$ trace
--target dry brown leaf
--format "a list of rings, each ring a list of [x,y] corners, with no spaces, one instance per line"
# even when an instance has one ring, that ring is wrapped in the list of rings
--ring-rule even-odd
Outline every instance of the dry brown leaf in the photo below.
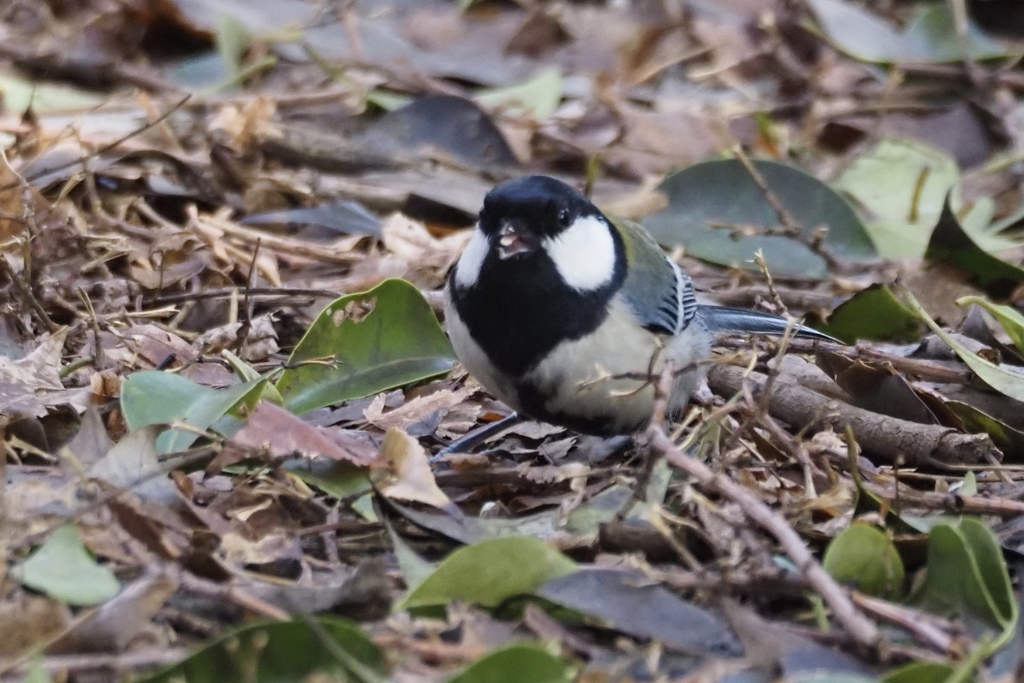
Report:
[[[60,379],[59,372],[67,329],[62,329],[44,339],[33,351],[23,358],[13,361],[5,356],[0,356],[0,416],[24,416],[41,417],[47,414],[48,406],[71,405],[82,411],[88,405],[87,390],[66,390]]]
[[[244,427],[231,439],[233,444],[258,450],[267,450],[271,456],[278,457],[293,454],[300,454],[310,457],[323,456],[364,466],[374,466],[380,463],[378,455],[361,442],[339,438],[337,434],[340,430],[312,426],[283,408],[263,400],[249,416]],[[209,471],[218,471],[232,462],[249,455],[236,449],[227,448],[211,463]]]
[[[4,636],[0,640],[0,658],[13,658],[19,656],[49,640],[67,628],[72,619],[70,610],[67,606],[52,598],[30,594],[22,591],[16,591],[0,603],[0,621],[4,626]]]
[[[364,417],[368,423],[384,431],[394,428],[406,429],[411,423],[422,421],[438,411],[447,412],[464,401],[476,391],[473,387],[458,389],[459,390],[442,389],[427,395],[414,398],[392,410],[384,412],[384,395],[380,393],[364,411]]]
[[[427,453],[417,440],[411,437],[402,430],[393,428],[388,430],[381,446],[381,455],[389,465],[386,469],[377,470],[371,473],[371,480],[379,492],[386,497],[425,503],[457,515],[458,510],[447,496],[437,485],[430,467]]]

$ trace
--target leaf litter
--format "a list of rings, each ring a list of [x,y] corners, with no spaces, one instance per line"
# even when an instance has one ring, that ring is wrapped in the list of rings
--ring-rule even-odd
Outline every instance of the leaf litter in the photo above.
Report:
[[[36,3],[1,18],[0,288],[0,412],[5,448],[0,516],[1,679],[298,680],[328,672],[362,681],[738,680],[781,673],[789,680],[991,680],[1020,668],[1019,572],[1001,553],[1018,551],[1024,431],[1021,311],[1020,78],[1013,17],[994,22],[987,2],[857,4],[849,0],[640,3],[354,2],[322,15],[315,3]],[[456,365],[439,320],[440,290],[487,190],[502,178],[544,171],[588,189],[598,204],[647,224],[709,299],[802,317],[852,345],[828,345],[725,338],[705,396],[678,430],[651,425],[644,450],[527,422],[490,438],[479,453],[430,457],[449,441],[508,414]]]

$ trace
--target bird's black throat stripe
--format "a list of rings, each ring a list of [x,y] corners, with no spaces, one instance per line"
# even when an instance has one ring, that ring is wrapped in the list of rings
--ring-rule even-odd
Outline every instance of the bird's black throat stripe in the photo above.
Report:
[[[567,285],[544,250],[502,261],[493,251],[486,256],[476,283],[468,287],[460,286],[452,272],[450,284],[454,306],[476,342],[500,371],[513,378],[520,378],[533,368],[560,343],[581,338],[597,329],[608,315],[608,306],[615,292],[621,287],[625,274],[624,251],[617,243],[617,261],[613,277],[606,284],[595,290],[579,291]]]

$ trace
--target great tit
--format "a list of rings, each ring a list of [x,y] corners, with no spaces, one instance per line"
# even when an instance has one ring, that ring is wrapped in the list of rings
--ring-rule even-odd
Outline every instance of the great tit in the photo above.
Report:
[[[450,275],[444,296],[449,336],[458,358],[483,387],[521,414],[588,434],[609,435],[639,431],[651,420],[654,404],[654,386],[667,360],[672,360],[677,373],[668,404],[670,414],[684,408],[705,371],[701,362],[709,358],[715,333],[783,334],[790,326],[797,335],[833,341],[831,337],[772,315],[739,309],[698,303],[691,281],[638,223],[610,219],[580,193],[559,180],[544,176],[527,176],[501,183],[487,194],[473,234]]]

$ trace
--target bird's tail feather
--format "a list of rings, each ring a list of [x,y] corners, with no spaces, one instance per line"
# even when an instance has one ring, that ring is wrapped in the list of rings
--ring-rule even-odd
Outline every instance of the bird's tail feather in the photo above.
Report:
[[[714,305],[700,305],[700,314],[710,330],[716,332],[782,335],[788,330],[795,336],[839,343],[843,343],[828,335],[800,324],[791,324],[784,318],[770,314],[743,309]]]

